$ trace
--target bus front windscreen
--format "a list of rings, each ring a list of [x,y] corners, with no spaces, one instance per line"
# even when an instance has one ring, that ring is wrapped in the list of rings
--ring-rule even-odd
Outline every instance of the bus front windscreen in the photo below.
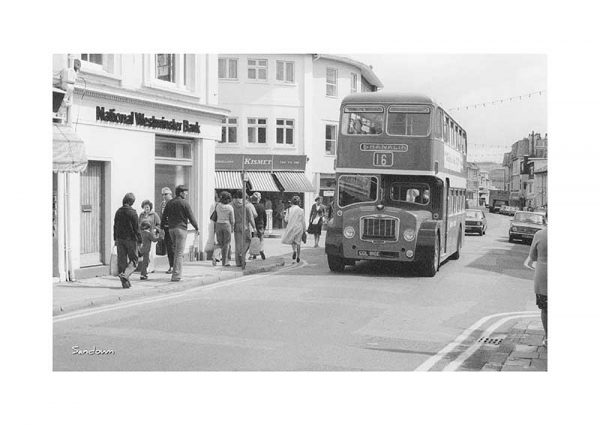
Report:
[[[378,180],[375,176],[353,175],[343,175],[339,177],[338,184],[338,189],[339,195],[338,206],[343,207],[358,203],[372,202],[377,200]]]
[[[426,106],[410,105],[412,106],[390,106],[388,113],[387,133],[391,135],[410,136],[425,136],[429,135],[430,129],[430,108]]]
[[[345,106],[342,118],[342,134],[347,135],[378,135],[383,133],[384,111],[383,106]]]

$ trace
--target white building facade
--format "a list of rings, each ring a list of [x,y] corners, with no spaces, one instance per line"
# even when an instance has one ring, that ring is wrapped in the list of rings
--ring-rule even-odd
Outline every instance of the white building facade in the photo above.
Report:
[[[67,111],[65,124],[84,142],[87,165],[82,172],[62,172],[54,165],[53,188],[56,221],[54,278],[65,280],[109,274],[109,262],[113,245],[113,214],[122,204],[123,195],[132,191],[136,197],[134,207],[140,214],[142,200],[150,200],[160,214],[161,188],[167,186],[175,193],[175,186],[183,184],[189,187],[189,199],[200,228],[202,245],[206,242],[209,206],[213,201],[215,143],[221,138],[221,124],[228,111],[218,106],[217,55],[162,54],[55,54],[53,61],[53,70],[55,74],[77,62],[82,64],[73,89],[72,104]],[[191,226],[188,246],[194,242]]]
[[[295,194],[300,195],[307,213],[316,194],[324,196],[326,205],[332,198],[335,189],[334,166],[337,141],[340,100],[354,91],[375,91],[383,86],[370,67],[346,57],[330,55],[305,54],[220,54],[219,59],[219,106],[231,111],[230,117],[223,119],[222,142],[216,146],[216,185],[218,189],[241,188],[240,176],[231,173],[243,162],[250,174],[248,178],[253,191],[261,191],[262,199],[269,198],[274,212],[274,227],[281,225],[277,216],[278,205]]]

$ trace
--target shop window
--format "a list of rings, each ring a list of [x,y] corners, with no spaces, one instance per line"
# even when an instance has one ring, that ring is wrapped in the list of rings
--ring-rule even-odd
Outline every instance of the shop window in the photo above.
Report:
[[[279,144],[294,145],[294,121],[292,120],[276,119],[276,143]]]
[[[276,80],[288,83],[294,83],[294,74],[295,62],[280,61],[276,61]]]
[[[238,58],[219,58],[219,64],[218,62],[219,68],[219,79],[238,79]]]
[[[237,143],[237,118],[224,118],[222,121],[222,132],[221,143]]]
[[[327,68],[326,73],[326,95],[329,96],[333,96],[333,97],[337,96],[337,69],[331,68]]]
[[[248,79],[253,80],[266,81],[268,73],[268,61],[265,59],[248,59]]]
[[[337,125],[326,125],[325,132],[325,148],[326,154],[331,155],[335,155],[336,151],[337,133]]]
[[[195,201],[195,193],[192,182],[192,169],[193,165],[192,152],[192,144],[188,141],[176,138],[170,138],[158,136],[155,145],[155,210],[161,214],[160,207],[162,200],[161,189],[168,186],[172,191],[174,196],[176,186],[181,185],[185,185],[190,189],[188,201],[193,205]]]
[[[266,118],[248,118],[248,143],[255,144],[266,144],[267,120]]]

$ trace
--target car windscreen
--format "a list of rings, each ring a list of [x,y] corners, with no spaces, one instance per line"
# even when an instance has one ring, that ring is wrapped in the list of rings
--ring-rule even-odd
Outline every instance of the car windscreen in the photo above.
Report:
[[[466,211],[466,217],[469,218],[481,219],[482,217],[482,213],[479,211]]]
[[[514,220],[516,221],[533,223],[534,224],[545,224],[544,217],[538,214],[530,213],[519,213],[519,212],[515,214]]]

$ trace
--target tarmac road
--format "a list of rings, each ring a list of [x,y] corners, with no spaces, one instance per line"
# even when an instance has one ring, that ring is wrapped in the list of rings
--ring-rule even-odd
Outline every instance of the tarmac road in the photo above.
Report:
[[[460,260],[447,260],[434,278],[420,278],[413,268],[382,263],[362,262],[340,274],[329,272],[323,248],[303,251],[303,261],[297,265],[289,265],[277,272],[244,277],[150,300],[144,300],[64,315],[54,319],[54,370],[71,370],[318,371],[388,371],[441,370],[460,359],[460,369],[477,370],[484,363],[477,352],[462,360],[460,356],[480,337],[484,328],[500,321],[492,318],[469,332],[482,318],[503,313],[536,310],[530,272],[522,266],[529,246],[507,242],[509,217],[488,214],[488,233],[484,236],[467,236]],[[507,319],[497,330],[510,325],[511,315],[497,317]],[[461,342],[449,350],[448,346],[457,341]]]

